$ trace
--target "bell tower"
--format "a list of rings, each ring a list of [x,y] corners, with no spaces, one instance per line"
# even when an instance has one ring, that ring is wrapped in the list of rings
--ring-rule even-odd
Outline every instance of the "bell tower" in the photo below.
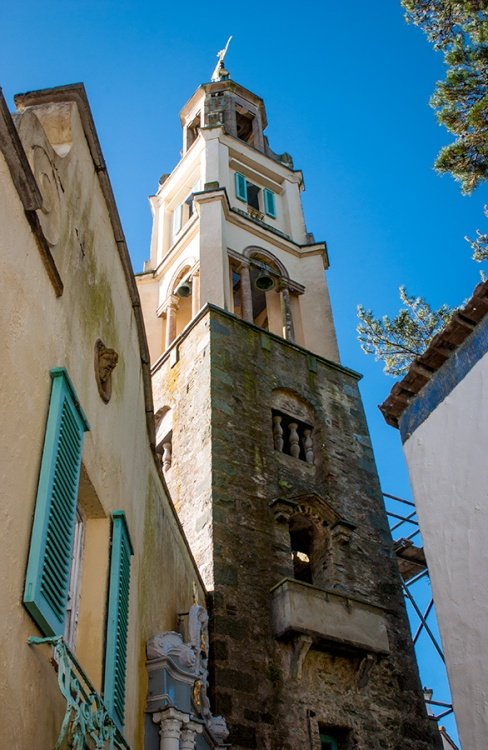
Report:
[[[263,99],[230,80],[220,80],[201,86],[183,108],[180,117],[183,134],[182,159],[170,175],[163,175],[157,193],[150,199],[154,220],[150,259],[138,279],[145,312],[152,360],[156,361],[204,305],[210,303],[260,327],[334,361],[339,359],[324,271],[328,266],[326,244],[315,240],[306,228],[300,198],[304,185],[301,171],[295,170],[290,154],[274,154],[264,134],[267,122]]]
[[[267,119],[263,99],[230,79],[220,57],[212,82],[201,85],[180,113],[183,136],[182,158],[170,175],[163,175],[151,205],[154,219],[150,258],[138,280],[151,353],[158,450],[172,499],[210,595],[210,624],[213,710],[227,718],[231,748],[270,750],[345,750],[373,748],[425,750],[437,747],[437,734],[425,711],[403,603],[400,581],[357,382],[360,376],[340,364],[325,274],[328,264],[327,247],[306,230],[301,201],[303,178],[289,154],[272,152],[265,134]]]

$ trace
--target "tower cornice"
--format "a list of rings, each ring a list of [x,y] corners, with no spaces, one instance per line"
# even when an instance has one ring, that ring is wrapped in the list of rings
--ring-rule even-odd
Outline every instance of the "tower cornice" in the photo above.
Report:
[[[182,341],[189,336],[191,332],[203,318],[209,317],[229,319],[235,322],[240,326],[252,329],[259,333],[262,337],[267,338],[286,348],[290,348],[315,361],[319,362],[331,369],[340,372],[355,381],[360,381],[364,375],[339,363],[316,354],[294,342],[284,339],[280,336],[265,330],[254,324],[237,317],[232,313],[211,303],[206,303],[178,337],[174,339],[171,345],[153,364],[151,370],[152,377],[171,356],[171,352],[179,347]]]
[[[329,262],[326,242],[315,242],[307,244],[301,244],[294,242],[292,238],[240,210],[232,207],[225,186],[213,189],[201,191],[193,196],[197,207],[201,204],[216,201],[221,202],[226,220],[233,224],[242,226],[249,232],[253,234],[259,239],[269,240],[271,234],[273,244],[281,249],[298,257],[303,257],[307,255],[319,255],[323,257],[324,268],[328,270]]]

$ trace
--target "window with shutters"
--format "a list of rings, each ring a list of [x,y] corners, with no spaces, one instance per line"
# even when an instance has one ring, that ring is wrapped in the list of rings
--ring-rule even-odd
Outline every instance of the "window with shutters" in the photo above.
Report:
[[[121,729],[124,725],[125,705],[125,685],[129,615],[130,558],[133,552],[124,512],[115,510],[112,514],[113,521],[110,566],[109,594],[107,618],[104,684],[104,701],[113,718]]]
[[[78,489],[84,433],[89,427],[65,368],[55,368],[51,371],[52,385],[39,478],[23,600],[25,606],[43,634],[43,636],[64,635],[69,591],[76,518]]]
[[[242,173],[235,172],[235,192],[237,198],[247,204],[249,214],[255,218],[264,218],[265,215],[271,218],[276,218],[276,198],[275,193],[266,188],[262,189],[248,180]]]

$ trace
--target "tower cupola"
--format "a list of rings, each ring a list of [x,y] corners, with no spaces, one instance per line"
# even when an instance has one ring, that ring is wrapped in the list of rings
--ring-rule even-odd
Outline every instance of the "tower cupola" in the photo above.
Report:
[[[187,103],[179,115],[184,133],[183,144],[184,154],[192,146],[199,128],[209,128],[222,127],[225,134],[239,139],[263,153],[266,152],[263,132],[267,124],[266,112],[263,100],[247,89],[231,80],[227,79],[201,85]]]

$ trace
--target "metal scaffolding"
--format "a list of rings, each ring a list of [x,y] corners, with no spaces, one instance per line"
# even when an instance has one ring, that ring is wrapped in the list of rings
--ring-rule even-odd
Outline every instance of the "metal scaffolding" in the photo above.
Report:
[[[432,646],[444,665],[445,661],[441,645],[433,631],[432,622],[435,616],[435,607],[432,595],[425,606],[419,606],[416,597],[417,588],[420,581],[429,577],[429,573],[423,549],[415,506],[413,502],[388,493],[384,492],[385,505],[388,518],[390,522],[390,528],[394,541],[394,548],[397,558],[402,581],[403,590],[410,616],[413,643],[416,648],[421,634],[425,633],[428,637]],[[428,712],[432,719],[438,722],[443,718],[453,713],[452,702],[438,701],[432,699],[432,690],[424,687],[424,694]],[[448,690],[447,674],[445,672],[445,683]],[[419,665],[421,660],[416,649]],[[419,624],[414,625],[417,619]],[[405,536],[400,536],[404,532]]]

